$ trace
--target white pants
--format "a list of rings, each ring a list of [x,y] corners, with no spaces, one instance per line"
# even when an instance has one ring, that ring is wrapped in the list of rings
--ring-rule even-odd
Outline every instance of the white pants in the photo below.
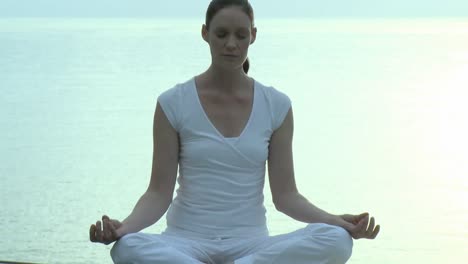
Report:
[[[229,263],[246,264],[344,264],[351,255],[353,240],[346,230],[340,227],[320,223],[316,224],[309,224],[304,228],[285,234],[273,236],[242,238],[221,238],[213,239],[186,237],[175,234],[156,234],[136,233],[125,235],[115,243],[111,251],[111,256],[115,264],[157,264],[187,264],[198,263],[221,264]]]

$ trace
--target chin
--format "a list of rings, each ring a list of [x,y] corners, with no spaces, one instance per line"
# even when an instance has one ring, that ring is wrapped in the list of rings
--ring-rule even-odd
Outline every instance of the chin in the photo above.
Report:
[[[232,70],[237,70],[243,67],[243,64],[239,64],[238,62],[234,63],[219,62],[214,65],[218,68],[225,70],[234,71]]]

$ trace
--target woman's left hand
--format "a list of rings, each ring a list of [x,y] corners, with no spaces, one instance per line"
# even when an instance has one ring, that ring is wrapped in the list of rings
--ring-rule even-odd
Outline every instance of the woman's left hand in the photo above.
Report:
[[[341,226],[347,230],[354,239],[366,238],[367,239],[375,239],[378,234],[380,230],[380,225],[375,225],[375,221],[374,217],[369,218],[369,213],[363,213],[359,215],[354,215],[346,214],[338,216],[342,222]]]

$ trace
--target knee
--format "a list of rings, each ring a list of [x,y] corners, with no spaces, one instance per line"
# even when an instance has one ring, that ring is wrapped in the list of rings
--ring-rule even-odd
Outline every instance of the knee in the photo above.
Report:
[[[334,257],[337,261],[345,263],[351,256],[352,253],[353,241],[352,237],[350,235],[344,228],[340,227],[334,226],[332,233],[333,235],[331,236],[335,238],[335,243],[333,247],[332,248],[332,252]]]
[[[321,244],[323,248],[322,252],[327,258],[335,260],[333,263],[345,263],[350,257],[352,253],[353,241],[352,237],[350,235],[344,228],[336,226],[324,224],[319,224],[319,227],[316,226],[312,228],[310,224],[307,228],[310,229],[314,229],[311,235],[316,238],[313,239]]]
[[[112,259],[114,263],[119,264],[140,263],[139,260],[142,252],[139,252],[139,245],[141,245],[142,239],[141,234],[137,233],[132,233],[126,235],[122,237],[117,241],[114,244],[110,252]]]

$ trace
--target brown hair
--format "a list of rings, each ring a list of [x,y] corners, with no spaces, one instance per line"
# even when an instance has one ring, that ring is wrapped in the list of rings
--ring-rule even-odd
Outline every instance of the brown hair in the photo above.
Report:
[[[212,0],[209,5],[206,14],[205,24],[207,29],[209,29],[209,26],[213,18],[221,9],[232,6],[237,6],[241,8],[247,15],[250,19],[253,28],[254,22],[254,16],[253,9],[248,0]],[[248,71],[250,66],[249,59],[247,58],[243,65],[243,69],[246,74]]]

